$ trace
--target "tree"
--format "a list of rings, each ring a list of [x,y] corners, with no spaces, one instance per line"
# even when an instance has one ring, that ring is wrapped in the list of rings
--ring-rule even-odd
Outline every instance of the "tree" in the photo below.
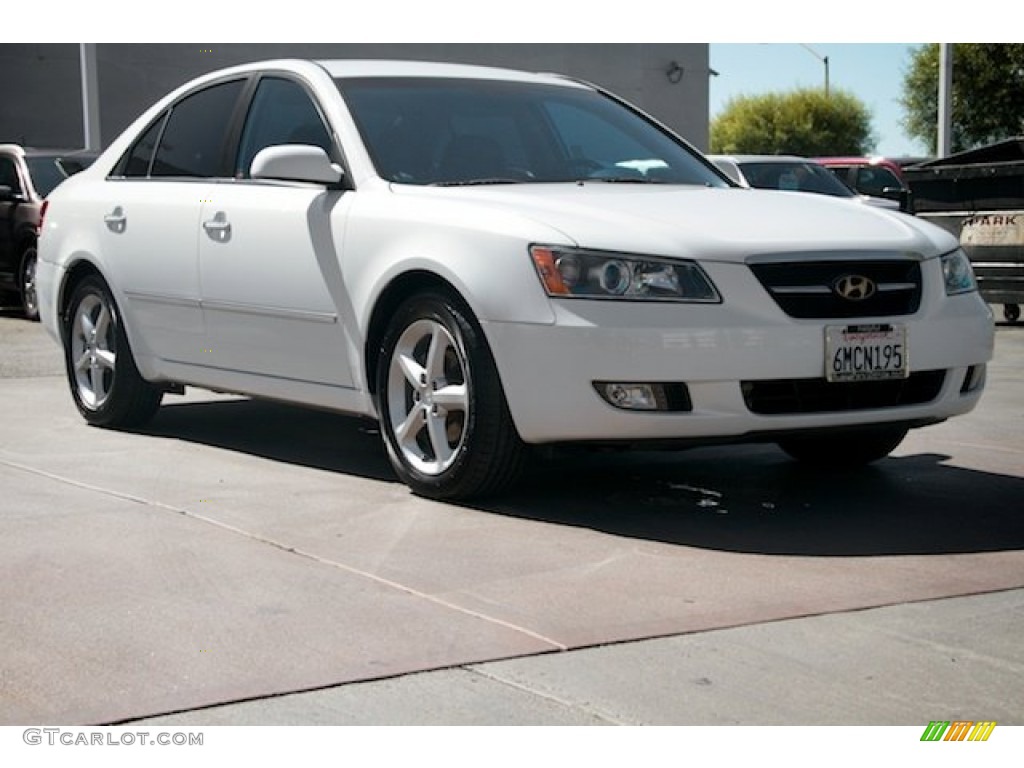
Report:
[[[738,154],[774,154],[783,153],[807,156],[848,155],[866,155],[875,142],[870,127],[871,115],[866,106],[849,92],[832,90],[828,96],[823,89],[800,89],[790,92],[738,97],[729,101],[722,112],[712,122],[710,132],[711,151],[715,153]]]
[[[1020,95],[1024,87],[1024,44],[953,44],[952,126],[951,139],[953,151],[962,151],[1024,133],[1024,102]],[[919,139],[936,152],[937,140],[939,66],[939,44],[928,44],[914,50],[909,70],[905,73],[901,103],[905,111],[903,126],[908,134]]]

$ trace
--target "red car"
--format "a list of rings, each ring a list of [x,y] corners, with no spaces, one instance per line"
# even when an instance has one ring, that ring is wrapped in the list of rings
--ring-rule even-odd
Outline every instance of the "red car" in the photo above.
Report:
[[[900,201],[904,198],[908,189],[902,174],[902,167],[929,159],[927,158],[843,157],[819,157],[814,160],[830,169],[838,178],[860,194]]]

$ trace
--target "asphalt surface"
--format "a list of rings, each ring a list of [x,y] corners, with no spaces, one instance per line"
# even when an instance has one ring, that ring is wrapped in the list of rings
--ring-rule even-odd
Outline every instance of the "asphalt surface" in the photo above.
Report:
[[[892,457],[860,473],[811,473],[769,446],[698,449],[682,453],[589,454],[536,463],[522,489],[500,501],[470,507],[417,499],[392,476],[373,422],[194,390],[168,399],[153,423],[137,433],[86,427],[67,394],[59,349],[38,326],[5,312],[0,326],[0,724],[564,724],[923,725],[934,719],[995,720],[1004,725],[1024,725],[1024,327],[999,326],[987,393],[975,413],[912,434]]]

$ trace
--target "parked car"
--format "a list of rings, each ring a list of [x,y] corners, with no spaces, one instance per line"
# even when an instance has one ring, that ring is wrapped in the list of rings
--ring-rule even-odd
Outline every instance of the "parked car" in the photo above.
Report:
[[[867,196],[892,200],[900,203],[903,210],[908,210],[907,196],[909,189],[905,181],[902,170],[906,165],[924,161],[928,158],[843,157],[819,157],[814,160],[829,169],[842,181],[858,193]]]
[[[840,181],[830,172],[812,160],[798,156],[778,155],[708,155],[709,159],[732,180],[744,187],[773,190],[807,192],[850,199],[888,209],[899,210],[899,203],[888,200],[861,195]]]
[[[152,106],[90,166],[51,193],[42,231],[38,278],[40,310],[48,332],[63,345],[71,397],[88,423],[109,427],[141,426],[155,414],[164,394],[191,385],[376,417],[395,472],[417,493],[436,498],[464,498],[497,492],[513,483],[531,446],[568,444],[680,447],[706,442],[771,440],[800,460],[844,467],[883,458],[913,429],[970,411],[981,396],[993,344],[993,317],[978,295],[969,262],[953,235],[909,217],[820,195],[788,195],[735,188],[685,141],[609,93],[563,77],[457,65],[374,61],[278,61],[224,69],[187,83]]]
[[[37,252],[36,243],[43,199],[64,179],[88,166],[96,157],[95,153],[71,150],[57,150],[24,148],[15,144],[0,144],[0,290],[16,295],[26,317],[33,320],[38,319],[35,279]]]

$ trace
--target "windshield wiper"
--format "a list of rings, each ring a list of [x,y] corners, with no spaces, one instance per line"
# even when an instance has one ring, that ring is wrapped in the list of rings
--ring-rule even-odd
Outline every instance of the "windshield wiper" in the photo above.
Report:
[[[455,180],[439,181],[431,183],[430,186],[446,187],[461,186],[491,185],[524,183],[521,179],[495,177],[491,178],[486,178],[459,180]]]
[[[627,176],[600,176],[596,177],[591,177],[578,180],[581,183],[591,181],[610,183],[641,184],[661,184],[666,183],[660,180],[645,177]]]
[[[573,181],[578,185],[582,185],[589,182],[620,184],[664,184],[668,182],[661,180],[648,177],[631,175],[618,176],[611,175],[607,176],[593,176],[577,178]]]

